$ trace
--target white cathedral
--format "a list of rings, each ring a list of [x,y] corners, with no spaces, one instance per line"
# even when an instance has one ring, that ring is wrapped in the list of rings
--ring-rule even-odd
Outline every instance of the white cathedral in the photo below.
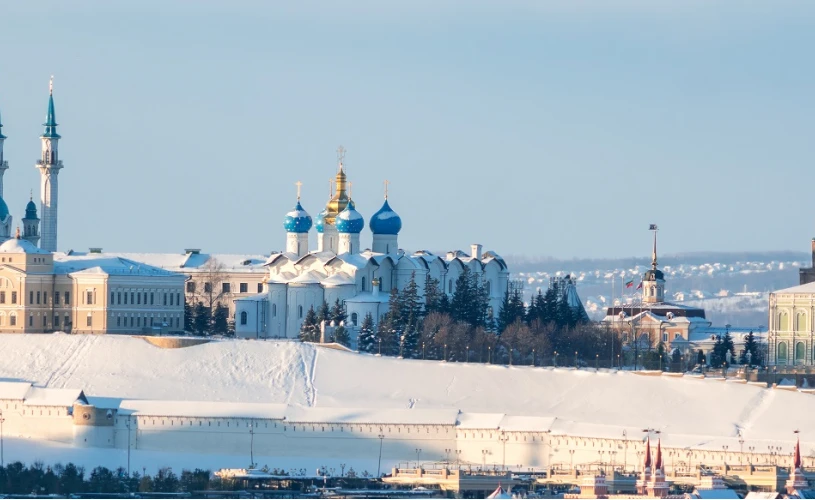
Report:
[[[402,226],[401,217],[390,207],[386,189],[384,204],[369,220],[372,239],[370,248],[362,248],[361,235],[366,223],[347,192],[347,181],[342,162],[343,151],[340,147],[340,158],[335,181],[336,191],[314,221],[301,205],[299,195],[294,209],[286,214],[283,225],[286,232],[286,251],[272,254],[267,261],[268,275],[264,292],[235,300],[235,320],[236,336],[246,338],[296,338],[309,307],[316,310],[326,301],[330,306],[337,300],[344,304],[348,320],[346,324],[354,344],[362,321],[370,313],[376,323],[387,310],[390,291],[395,288],[401,291],[414,278],[422,294],[427,279],[437,279],[442,291],[452,297],[457,279],[466,268],[484,281],[489,298],[489,313],[497,315],[509,282],[509,271],[503,259],[493,251],[482,252],[481,244],[473,244],[469,253],[454,251],[438,256],[424,249],[410,254],[399,248],[398,235]],[[308,249],[309,231],[315,226],[317,234],[317,250]]]

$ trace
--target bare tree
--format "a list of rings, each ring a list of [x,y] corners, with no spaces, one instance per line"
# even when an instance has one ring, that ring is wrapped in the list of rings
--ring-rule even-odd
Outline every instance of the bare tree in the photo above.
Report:
[[[209,312],[211,318],[215,306],[230,295],[231,291],[228,280],[228,274],[225,270],[225,266],[214,257],[210,257],[195,273],[191,273],[187,288],[187,296],[193,304],[202,302]]]

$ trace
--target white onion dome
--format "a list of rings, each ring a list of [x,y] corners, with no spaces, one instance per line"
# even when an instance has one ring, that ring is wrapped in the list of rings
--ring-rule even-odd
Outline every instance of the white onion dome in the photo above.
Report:
[[[39,248],[27,240],[18,238],[13,238],[3,242],[0,246],[0,253],[15,253],[38,254],[49,254],[50,252]]]
[[[324,232],[324,228],[326,223],[325,218],[328,216],[329,212],[328,208],[326,208],[320,212],[316,218],[315,223],[315,227],[317,232],[321,234]]]
[[[283,225],[286,231],[290,233],[308,233],[308,232],[312,226],[312,218],[303,208],[298,200],[294,209],[286,214]]]
[[[369,225],[373,234],[392,235],[397,235],[401,229],[402,225],[401,219],[396,212],[391,209],[386,198],[383,206],[371,217]]]
[[[364,219],[360,213],[355,210],[355,206],[354,201],[350,200],[343,211],[338,214],[335,220],[335,225],[339,233],[346,233],[357,234],[361,232],[364,227]]]

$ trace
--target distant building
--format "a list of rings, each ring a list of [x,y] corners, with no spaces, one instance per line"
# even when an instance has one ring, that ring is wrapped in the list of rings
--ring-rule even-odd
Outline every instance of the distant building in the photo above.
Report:
[[[810,283],[815,282],[815,238],[813,238],[811,242],[812,258],[812,267],[799,269],[799,284],[804,285]]]

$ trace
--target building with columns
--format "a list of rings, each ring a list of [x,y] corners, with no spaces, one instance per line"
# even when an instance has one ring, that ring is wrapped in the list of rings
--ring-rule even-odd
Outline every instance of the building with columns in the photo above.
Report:
[[[325,207],[314,220],[303,207],[298,196],[293,209],[285,215],[283,226],[286,233],[286,251],[271,254],[265,263],[265,288],[261,293],[238,298],[234,301],[236,334],[245,338],[296,338],[307,311],[312,307],[316,310],[325,302],[332,305],[338,300],[344,305],[348,320],[345,326],[350,330],[353,344],[365,315],[372,314],[375,324],[388,307],[389,294],[392,289],[403,290],[413,278],[422,294],[427,279],[436,279],[442,292],[452,296],[457,278],[467,270],[483,280],[489,297],[489,311],[497,315],[509,281],[509,271],[503,259],[492,251],[483,251],[481,244],[472,244],[469,253],[459,250],[437,255],[425,250],[409,253],[399,247],[398,235],[402,227],[401,217],[391,208],[386,186],[384,204],[370,217],[369,226],[372,236],[369,247],[361,238],[366,222],[351,196],[343,164],[344,151],[341,147],[335,182],[336,192],[332,192]],[[313,226],[317,231],[317,249],[308,248],[308,235]]]

